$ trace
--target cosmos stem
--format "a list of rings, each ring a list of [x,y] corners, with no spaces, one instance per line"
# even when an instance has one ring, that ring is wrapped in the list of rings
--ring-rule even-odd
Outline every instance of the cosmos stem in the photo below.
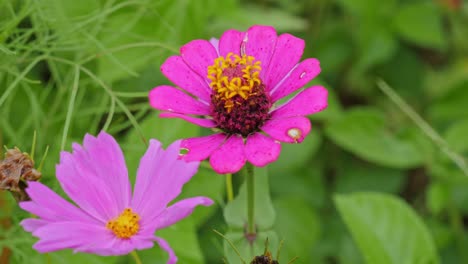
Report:
[[[130,254],[133,258],[136,264],[142,264],[141,260],[138,255],[136,251],[137,250],[133,250]]]
[[[256,231],[255,230],[255,219],[254,212],[255,202],[254,169],[252,164],[248,162],[247,162],[243,170],[245,170],[245,178],[247,190],[247,215],[248,219],[247,226],[247,232],[249,236],[255,236]]]

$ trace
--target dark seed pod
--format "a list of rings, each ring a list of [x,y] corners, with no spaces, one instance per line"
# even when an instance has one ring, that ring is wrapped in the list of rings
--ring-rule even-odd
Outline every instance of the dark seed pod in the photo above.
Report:
[[[12,149],[8,149],[5,155],[5,159],[0,162],[0,189],[10,191],[13,195],[17,201],[25,201],[30,199],[25,191],[27,181],[38,181],[41,177],[41,173],[34,168],[34,162],[27,153],[23,153],[17,148]]]

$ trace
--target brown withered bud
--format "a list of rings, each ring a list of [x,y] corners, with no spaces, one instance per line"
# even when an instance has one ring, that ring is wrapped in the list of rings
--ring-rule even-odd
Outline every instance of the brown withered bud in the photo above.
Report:
[[[34,169],[34,162],[27,153],[23,153],[17,148],[12,149],[8,149],[5,155],[5,159],[0,162],[0,189],[9,191],[13,194],[14,198],[18,201],[25,201],[30,200],[29,197],[25,191],[27,181],[38,181],[41,177],[41,173]]]
[[[268,251],[267,250],[264,254],[264,255],[257,256],[252,260],[250,264],[278,264],[278,262],[277,260],[273,260],[270,252]]]

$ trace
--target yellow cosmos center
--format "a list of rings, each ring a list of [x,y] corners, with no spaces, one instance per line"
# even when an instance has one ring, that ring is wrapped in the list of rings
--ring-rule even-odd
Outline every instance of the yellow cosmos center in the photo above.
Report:
[[[261,69],[261,62],[256,60],[253,56],[244,55],[240,56],[229,52],[226,57],[221,56],[215,59],[213,65],[208,67],[208,77],[211,81],[210,86],[215,92],[215,98],[225,101],[225,109],[226,107],[229,113],[234,105],[232,98],[239,96],[246,100],[251,95],[254,87],[261,84],[259,76]]]
[[[140,216],[129,208],[126,208],[119,216],[107,222],[106,227],[112,231],[117,237],[127,239],[131,237],[136,234],[139,230],[140,226],[139,225]]]

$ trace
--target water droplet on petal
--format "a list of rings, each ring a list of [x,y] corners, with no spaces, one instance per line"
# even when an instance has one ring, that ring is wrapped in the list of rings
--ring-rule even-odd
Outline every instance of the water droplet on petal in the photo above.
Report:
[[[296,128],[292,128],[287,131],[288,136],[293,139],[296,144],[297,142],[297,140],[301,137],[302,133],[302,131],[300,129]]]
[[[300,76],[300,80],[301,79],[306,75],[306,72],[302,72]]]

